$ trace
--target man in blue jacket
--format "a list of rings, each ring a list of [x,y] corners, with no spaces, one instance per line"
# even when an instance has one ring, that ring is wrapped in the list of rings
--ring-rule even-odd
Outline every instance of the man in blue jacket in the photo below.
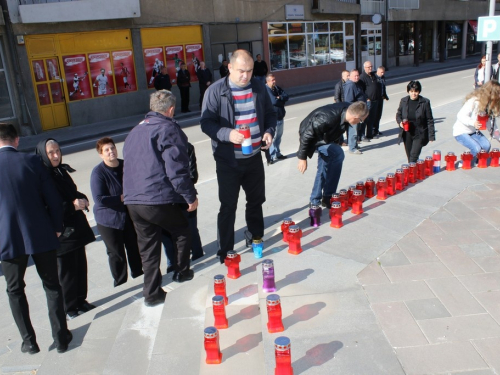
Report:
[[[212,84],[206,91],[202,107],[201,128],[212,140],[213,153],[216,163],[216,170],[219,190],[220,210],[218,216],[218,235],[219,249],[218,254],[222,264],[228,251],[234,249],[234,227],[240,187],[245,191],[247,203],[245,216],[251,239],[261,239],[264,233],[264,225],[262,205],[265,201],[265,177],[262,159],[260,153],[271,146],[276,124],[276,114],[270,99],[263,84],[251,78],[254,64],[251,54],[244,50],[236,50],[231,57],[228,67],[230,73],[227,77]],[[250,128],[251,138],[251,146],[248,154],[244,154],[242,146],[245,138],[238,130],[241,125],[246,125]]]
[[[127,137],[124,144],[124,170],[123,181],[124,203],[127,207],[137,232],[139,249],[142,261],[144,274],[144,285],[143,292],[146,306],[154,306],[164,302],[167,293],[161,288],[162,275],[160,270],[162,229],[170,234],[177,250],[173,280],[177,283],[193,279],[193,272],[190,268],[190,259],[191,239],[187,220],[181,210],[194,211],[198,205],[197,193],[190,178],[187,137],[173,117],[177,98],[169,91],[161,89],[150,96],[150,111],[146,114],[145,119],[134,128]]]
[[[61,287],[58,280],[56,250],[59,246],[58,236],[62,233],[63,213],[62,202],[49,175],[38,156],[24,154],[17,151],[19,140],[16,129],[11,124],[0,124],[0,169],[2,173],[0,188],[0,256],[2,271],[5,277],[11,311],[22,338],[21,352],[32,354],[40,352],[36,339],[36,335],[30,320],[28,303],[25,293],[24,277],[30,255],[35,264],[46,294],[49,317],[54,342],[48,350],[56,348],[59,353],[65,352],[73,336],[68,330],[64,311]]]
[[[356,69],[350,70],[349,79],[343,84],[344,102],[353,103],[359,101],[366,102],[367,98],[359,81],[360,77],[359,71]],[[358,142],[362,141],[359,136],[360,124],[358,123],[356,131],[354,128],[349,128],[348,133],[348,139],[349,153],[355,155],[361,155],[362,153],[358,148]]]
[[[284,118],[286,114],[285,105],[289,98],[288,94],[276,84],[276,77],[270,72],[266,77],[266,85],[267,91],[276,112],[277,118],[275,133],[272,145],[269,149],[269,154],[268,165],[272,164],[278,160],[282,160],[288,158],[284,155],[282,155],[280,148],[284,125]],[[267,150],[266,152],[266,160],[268,157]]]

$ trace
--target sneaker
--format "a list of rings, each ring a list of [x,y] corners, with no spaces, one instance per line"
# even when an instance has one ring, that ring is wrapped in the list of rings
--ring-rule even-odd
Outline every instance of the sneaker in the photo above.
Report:
[[[349,151],[349,154],[358,155],[360,155],[364,153],[359,150],[354,150],[356,151]]]

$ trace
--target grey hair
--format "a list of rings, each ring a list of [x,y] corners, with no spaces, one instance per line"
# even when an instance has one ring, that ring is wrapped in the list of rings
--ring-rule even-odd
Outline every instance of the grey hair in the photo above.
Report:
[[[150,109],[155,112],[166,113],[171,107],[175,107],[176,103],[176,99],[175,95],[171,92],[167,90],[160,90],[155,92],[150,95]]]
[[[353,115],[362,118],[366,117],[369,113],[368,107],[367,107],[366,103],[360,101],[352,103],[348,108],[347,111]]]
[[[59,146],[58,142],[52,139],[48,140],[46,143],[46,147],[51,145],[54,144],[58,146]]]

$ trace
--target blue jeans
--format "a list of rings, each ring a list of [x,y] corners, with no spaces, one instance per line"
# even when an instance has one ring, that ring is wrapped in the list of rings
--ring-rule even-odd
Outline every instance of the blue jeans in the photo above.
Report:
[[[348,126],[348,143],[349,151],[353,152],[356,151],[357,147],[357,132],[356,125],[354,126]]]
[[[274,160],[279,156],[281,156],[280,145],[283,132],[284,124],[284,120],[277,120],[275,134],[272,144],[269,150],[270,150],[270,155],[272,160]]]
[[[466,147],[470,149],[471,153],[474,157],[482,150],[489,152],[491,147],[491,145],[487,138],[480,132],[476,133],[470,134],[462,134],[458,136],[455,136],[455,139],[461,144]]]
[[[318,155],[318,163],[317,172],[314,183],[310,199],[310,202],[314,205],[321,205],[322,197],[330,197],[336,192],[341,174],[343,161],[345,157],[344,152],[340,146],[336,144],[329,144],[317,147]],[[352,132],[356,135],[355,131]]]

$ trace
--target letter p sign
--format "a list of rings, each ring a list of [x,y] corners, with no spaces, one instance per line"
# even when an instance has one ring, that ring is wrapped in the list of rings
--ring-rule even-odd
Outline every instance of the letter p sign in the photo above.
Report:
[[[500,40],[500,16],[496,16],[492,17],[478,17],[478,28],[477,41],[487,41]]]

